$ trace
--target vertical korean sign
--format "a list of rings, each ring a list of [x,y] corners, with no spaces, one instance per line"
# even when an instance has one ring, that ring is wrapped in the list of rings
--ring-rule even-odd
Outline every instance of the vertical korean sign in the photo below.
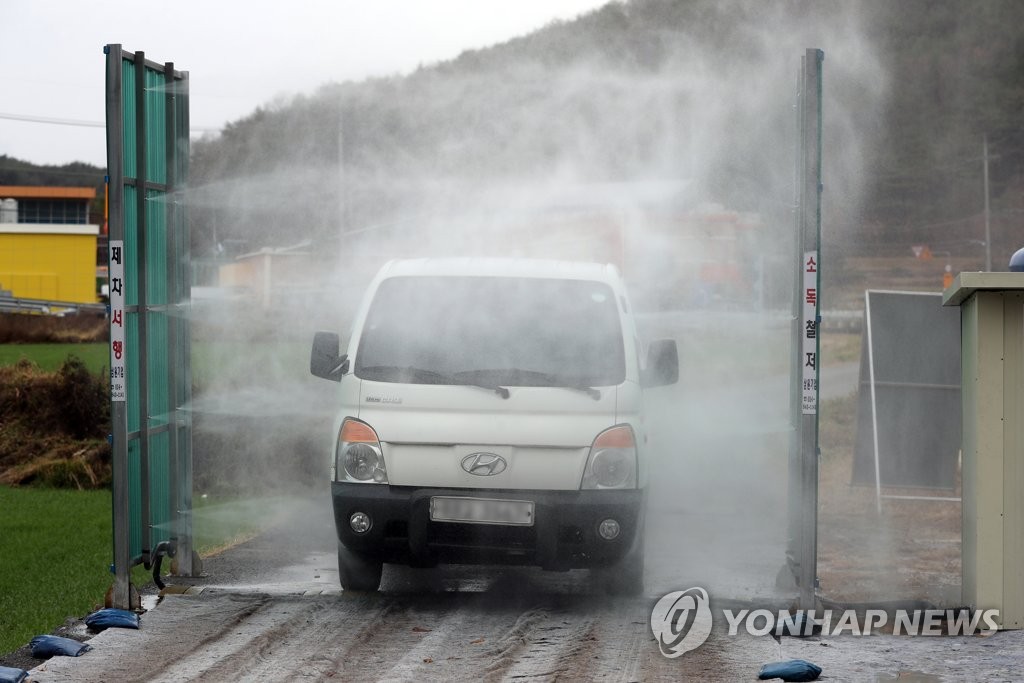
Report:
[[[802,320],[801,324],[802,334],[802,415],[813,415],[817,413],[818,384],[817,364],[818,348],[817,339],[818,323],[818,251],[808,251],[803,254],[802,267],[803,289]]]
[[[110,327],[110,379],[111,401],[116,402],[125,402],[127,393],[125,371],[124,294],[124,255],[123,240],[110,240],[109,245],[109,279]]]

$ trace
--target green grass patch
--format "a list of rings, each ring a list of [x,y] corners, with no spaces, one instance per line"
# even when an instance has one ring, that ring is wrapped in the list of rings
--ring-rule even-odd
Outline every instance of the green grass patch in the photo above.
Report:
[[[69,355],[75,355],[83,361],[92,374],[101,374],[109,365],[109,346],[104,342],[98,343],[49,343],[27,344],[0,344],[0,366],[13,365],[23,358],[27,358],[44,370],[51,372],[59,369]]]
[[[280,381],[293,381],[308,377],[310,342],[287,342],[195,341],[192,346],[192,367],[195,384],[202,386],[229,383],[241,385]],[[98,374],[109,368],[109,347],[105,342],[95,343],[62,343],[0,344],[0,366],[14,365],[22,358],[27,358],[46,371],[56,371],[70,354],[81,358],[91,373]]]
[[[193,531],[195,550],[202,556],[213,554],[252,537],[268,526],[281,507],[287,503],[287,499],[282,497],[252,498],[247,499],[209,495],[201,495],[193,498]]]
[[[111,535],[111,499],[109,491],[87,491],[0,487],[0,594],[0,652],[9,652],[27,643],[33,636],[48,633],[70,616],[81,617],[103,602],[105,592],[114,578],[108,569],[112,558]]]
[[[115,578],[109,570],[112,559],[112,522],[111,495],[108,490],[84,491],[43,488],[13,488],[0,486],[0,653],[10,652],[28,643],[34,636],[49,633],[69,617],[81,618],[103,604],[105,594]],[[205,556],[251,537],[267,526],[280,506],[280,499],[245,500],[196,497],[194,505],[196,551]],[[132,582],[138,587],[151,582],[152,574],[139,565],[132,569]],[[162,562],[163,573],[168,574],[171,562]]]
[[[309,377],[309,360],[311,343],[305,342],[224,341],[203,340],[193,342],[191,359],[193,383],[198,391],[210,388],[262,385],[303,380]]]
[[[752,334],[741,334],[731,330],[701,331],[686,335],[678,340],[680,371],[684,382],[731,384],[787,374],[792,361],[791,338],[786,330],[774,329]]]
[[[857,393],[845,397],[822,401],[819,410],[819,442],[822,458],[829,458],[841,453],[852,453],[855,445],[856,435],[858,398]]]
[[[823,365],[853,362],[860,360],[862,342],[860,333],[824,333],[821,339],[821,353]]]

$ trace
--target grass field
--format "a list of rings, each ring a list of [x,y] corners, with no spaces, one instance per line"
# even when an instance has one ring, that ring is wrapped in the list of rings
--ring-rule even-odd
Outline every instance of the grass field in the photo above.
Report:
[[[0,487],[0,598],[0,652],[8,652],[26,644],[33,636],[48,633],[70,616],[82,616],[103,603],[104,595],[113,578],[108,569],[111,559],[111,500],[109,491],[85,491],[46,489],[16,489]]]
[[[111,495],[109,491],[83,491],[56,489],[0,487],[0,592],[0,653],[10,652],[26,644],[32,637],[50,632],[68,617],[81,618],[103,603],[105,593],[114,580],[109,568],[112,556]],[[249,537],[263,525],[274,507],[270,501],[224,501],[205,499],[196,499],[196,549],[203,556]],[[132,581],[137,587],[151,582],[151,574],[140,565],[133,569]],[[162,570],[166,573],[171,563],[164,561]]]
[[[99,374],[109,367],[109,346],[104,342],[98,343],[63,343],[15,344],[0,344],[0,365],[13,365],[24,357],[37,364],[41,369],[51,372],[59,369],[68,355],[74,355],[80,358],[92,373]]]
[[[203,386],[229,381],[243,384],[252,382],[254,377],[264,381],[284,380],[289,381],[308,376],[309,344],[290,342],[285,343],[216,341],[198,341],[193,344],[191,361],[196,385]],[[109,367],[109,347],[105,342],[95,343],[66,343],[0,344],[0,366],[16,364],[21,358],[27,358],[46,371],[56,371],[70,354],[81,358],[88,369],[96,375]]]
[[[194,388],[199,392],[228,385],[235,386],[263,385],[276,382],[288,383],[309,378],[309,364],[310,344],[306,342],[245,342],[225,340],[201,340],[193,342],[191,359]]]

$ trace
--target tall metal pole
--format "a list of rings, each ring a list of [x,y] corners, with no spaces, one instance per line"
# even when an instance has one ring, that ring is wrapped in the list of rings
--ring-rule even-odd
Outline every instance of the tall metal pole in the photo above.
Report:
[[[985,272],[992,272],[991,243],[990,220],[989,179],[989,160],[987,140],[987,134],[983,134],[983,148],[984,210],[985,244]]]
[[[188,145],[178,145],[182,130],[181,111],[181,98],[186,95],[187,81],[183,78],[179,82],[173,62],[166,62],[163,69],[165,90],[164,97],[165,119],[165,196],[170,199],[166,203],[165,253],[167,274],[167,314],[168,376],[167,391],[169,410],[169,496],[170,508],[168,512],[172,525],[171,539],[176,543],[176,574],[183,576],[192,576],[191,504],[184,504],[192,485],[184,459],[188,457],[188,444],[182,440],[187,436],[181,405],[185,401],[183,384],[190,375],[186,375],[183,363],[183,338],[189,328],[187,319],[179,314],[187,303],[181,292],[186,290],[185,275],[180,268],[182,252],[189,247],[182,238],[181,232],[184,222],[184,209],[179,194],[184,191],[183,154],[188,155]]]
[[[148,225],[147,184],[149,176],[148,167],[146,77],[146,60],[144,51],[136,51],[134,55],[135,89],[135,175],[134,182],[136,203],[135,252],[135,262],[127,264],[136,270],[136,306],[138,338],[138,405],[128,407],[138,415],[139,435],[139,465],[141,516],[141,554],[146,567],[150,567],[152,544],[152,517],[150,503],[150,472],[149,361],[149,320],[150,304],[147,277],[149,253],[148,248]]]
[[[193,546],[193,476],[191,411],[181,411],[179,443],[181,497],[179,515],[181,532],[178,549],[178,574],[182,576],[198,576],[203,569]],[[181,232],[179,260],[180,276],[178,293],[187,313],[182,322],[181,351],[179,355],[181,370],[180,398],[182,405],[190,404],[192,387],[191,350],[191,290],[192,282],[190,225],[186,215],[186,203],[178,207],[178,228]],[[190,145],[190,111],[189,72],[184,70],[181,74],[181,87],[177,97],[176,136],[178,145],[176,174],[179,186],[187,187]]]
[[[796,543],[796,575],[799,591],[800,609],[812,610],[816,607],[817,567],[818,453],[818,399],[820,343],[820,300],[821,268],[820,250],[822,127],[822,86],[821,69],[825,54],[819,49],[808,49],[803,59],[801,86],[800,117],[801,121],[799,211],[799,273],[797,277],[798,309],[801,313],[795,322],[795,346],[799,383],[795,389],[800,395],[799,437],[796,452],[799,476],[799,491],[793,492],[799,496],[799,528]]]
[[[121,44],[108,44],[104,50],[107,56],[106,67],[106,102],[108,185],[109,190],[108,247],[108,271],[110,275],[111,339],[111,412],[113,561],[115,579],[111,599],[111,606],[129,610],[131,594],[130,578],[131,560],[130,537],[129,473],[127,445],[126,379],[123,374],[126,363],[124,345],[125,308],[124,303],[124,191],[122,71],[123,58]]]

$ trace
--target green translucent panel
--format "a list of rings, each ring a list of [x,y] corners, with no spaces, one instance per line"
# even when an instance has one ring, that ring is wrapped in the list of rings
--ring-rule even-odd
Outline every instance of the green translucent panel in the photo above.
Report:
[[[125,303],[128,307],[138,304],[138,229],[137,192],[135,187],[126,185],[123,190],[124,194],[124,269],[125,289],[124,287]]]
[[[131,178],[136,176],[137,129],[136,124],[136,79],[134,61],[122,59],[122,102],[123,112],[122,121],[123,127],[122,156],[124,175]],[[126,196],[126,205],[128,204]]]
[[[148,306],[168,303],[167,234],[167,205],[164,199],[165,193],[151,190],[146,192],[146,257],[145,261],[146,277],[146,298]]]
[[[141,465],[140,460],[141,444],[138,439],[130,439],[127,445],[128,477],[129,518],[130,523],[129,539],[130,557],[137,558],[141,555],[142,545],[142,531],[140,522],[142,513],[141,488]]]
[[[165,313],[150,312],[146,314],[148,324],[146,346],[148,393],[148,402],[149,426],[153,427],[168,423],[168,412],[170,408],[169,391],[168,317]]]
[[[139,322],[140,314],[132,312],[125,312],[125,348],[127,396],[126,406],[127,420],[127,432],[131,433],[140,430],[140,375]]]
[[[149,181],[160,183],[166,183],[166,165],[167,161],[166,138],[166,96],[165,77],[159,72],[147,67],[145,71],[145,92],[146,176]]]
[[[170,458],[169,435],[166,431],[150,436],[148,452],[149,474],[149,483],[151,535],[150,540],[151,548],[155,548],[156,544],[170,537],[171,508],[170,501],[170,473],[169,468]]]
[[[190,293],[191,276],[189,259],[180,257],[175,260],[173,301],[182,303],[186,303]],[[187,234],[183,219],[177,219],[172,227],[172,243],[176,254],[188,254]]]
[[[188,376],[187,370],[190,366],[189,362],[190,340],[190,332],[187,319],[176,318],[173,325],[173,336],[175,352],[174,361],[178,370],[174,399],[177,405],[182,405],[191,399],[191,384],[181,379]]]

